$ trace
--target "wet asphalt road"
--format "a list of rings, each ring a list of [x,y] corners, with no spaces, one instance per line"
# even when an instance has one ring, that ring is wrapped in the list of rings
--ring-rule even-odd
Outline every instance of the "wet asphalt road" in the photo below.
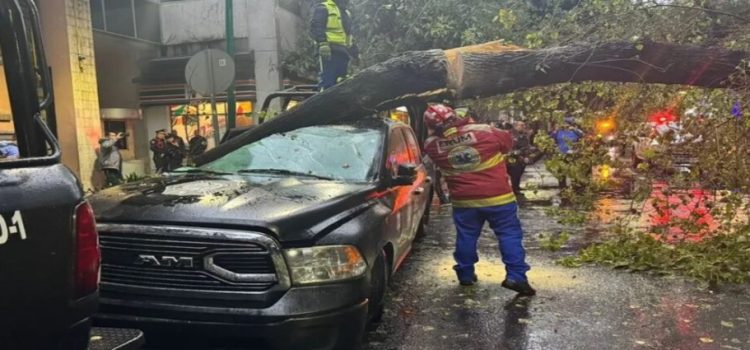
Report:
[[[382,326],[368,335],[366,350],[414,349],[572,349],[750,349],[750,293],[747,286],[739,286],[716,292],[702,289],[695,284],[679,278],[654,277],[597,267],[570,269],[555,265],[554,260],[571,251],[554,253],[539,249],[535,237],[539,232],[559,229],[544,216],[541,206],[522,209],[520,215],[527,231],[526,242],[531,269],[529,276],[539,294],[532,299],[515,299],[514,293],[499,287],[504,275],[494,236],[487,229],[480,242],[479,283],[471,288],[458,286],[453,270],[451,254],[454,240],[448,207],[433,217],[429,232],[416,246],[410,258],[394,278],[386,314]]]

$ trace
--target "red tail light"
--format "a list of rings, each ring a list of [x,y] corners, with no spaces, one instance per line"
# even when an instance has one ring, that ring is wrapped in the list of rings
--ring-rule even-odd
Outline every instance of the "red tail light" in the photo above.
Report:
[[[100,253],[98,235],[96,228],[93,211],[88,203],[84,202],[79,205],[76,209],[75,226],[76,224],[76,254],[75,277],[75,294],[77,298],[93,293],[97,290],[99,283],[101,257]]]

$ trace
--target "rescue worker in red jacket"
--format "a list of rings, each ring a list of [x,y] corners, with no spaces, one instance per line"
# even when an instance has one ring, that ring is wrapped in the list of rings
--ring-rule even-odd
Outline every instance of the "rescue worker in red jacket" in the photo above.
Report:
[[[525,250],[522,243],[523,233],[517,214],[518,207],[510,185],[506,168],[505,157],[511,152],[513,142],[510,133],[482,124],[474,124],[471,120],[458,117],[451,107],[441,104],[429,106],[424,115],[424,123],[434,134],[425,141],[425,152],[438,166],[445,177],[449,187],[453,208],[453,216],[457,231],[456,248],[454,254],[456,263],[454,267],[461,285],[473,285],[477,280],[474,265],[478,261],[477,242],[485,222],[488,222],[498,238],[502,260],[506,267],[506,279],[501,283],[503,287],[516,291],[522,296],[533,296],[537,292],[529,285],[526,273],[530,268],[525,259]]]

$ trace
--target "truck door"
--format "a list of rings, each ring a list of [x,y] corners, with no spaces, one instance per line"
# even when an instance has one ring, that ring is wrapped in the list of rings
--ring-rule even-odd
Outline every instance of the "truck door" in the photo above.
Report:
[[[427,170],[422,160],[421,148],[412,129],[408,128],[401,128],[410,154],[412,164],[418,165],[418,174],[417,179],[412,187],[411,220],[412,227],[410,231],[412,235],[410,239],[414,239],[418,230],[422,217],[428,213],[428,209],[431,191],[430,184],[431,178],[429,178]]]

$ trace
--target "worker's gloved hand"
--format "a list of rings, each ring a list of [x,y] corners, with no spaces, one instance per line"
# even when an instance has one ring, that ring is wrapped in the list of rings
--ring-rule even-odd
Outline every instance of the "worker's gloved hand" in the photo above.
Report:
[[[324,60],[326,61],[331,59],[332,53],[330,45],[326,42],[324,42],[319,44],[319,49],[318,47],[320,57]]]

